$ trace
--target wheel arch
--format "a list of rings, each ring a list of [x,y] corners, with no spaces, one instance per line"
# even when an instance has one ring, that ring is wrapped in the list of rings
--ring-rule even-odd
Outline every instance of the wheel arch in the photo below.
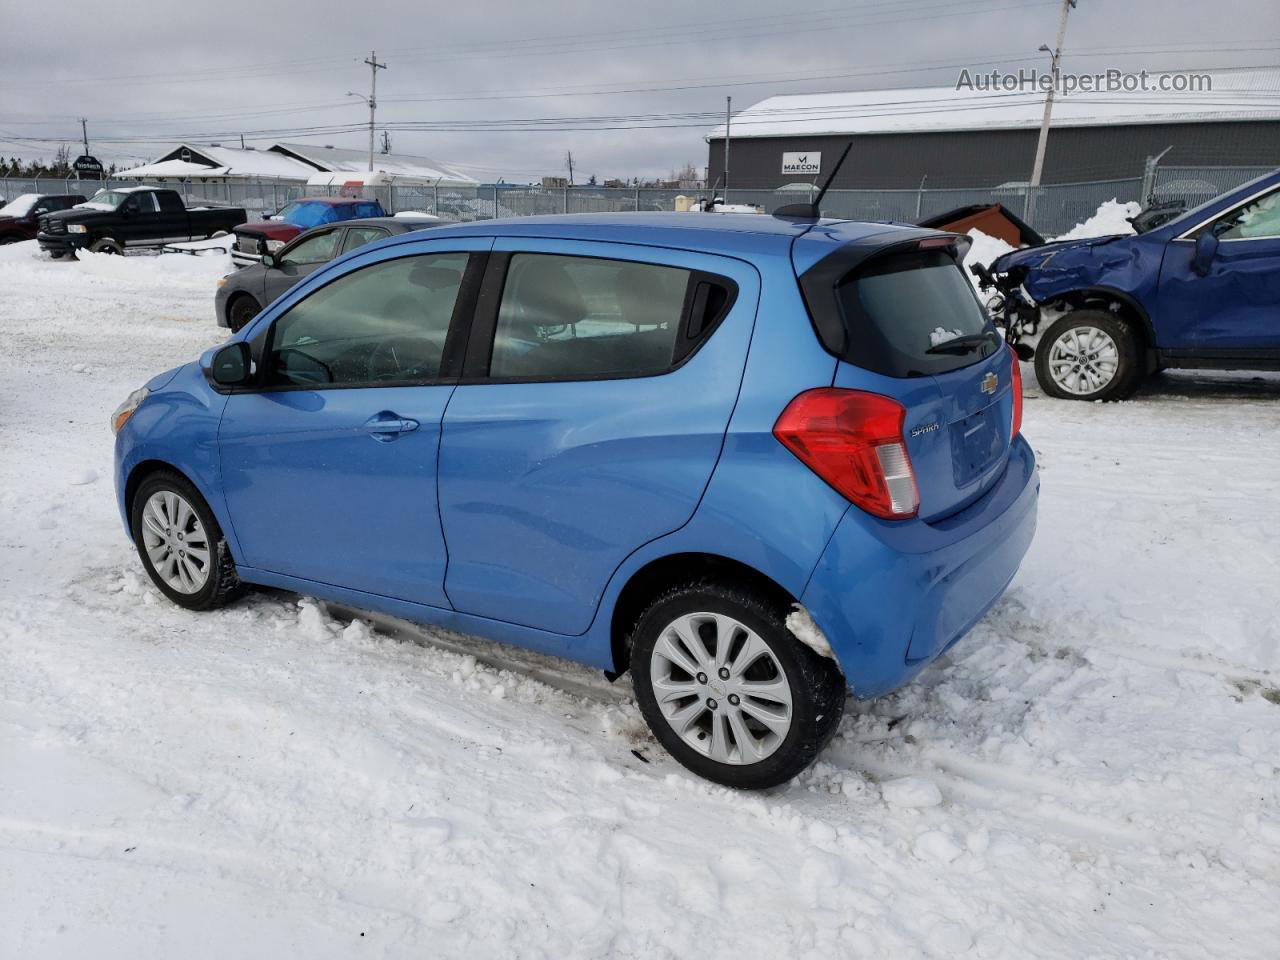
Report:
[[[264,307],[259,298],[254,295],[250,290],[239,289],[230,294],[227,299],[224,308],[225,316],[224,318],[227,322],[228,329],[231,329],[232,316],[232,312],[235,305],[243,300],[248,299],[258,305],[258,309],[257,313],[261,313]]]
[[[132,539],[132,517],[133,501],[140,486],[150,477],[157,473],[172,473],[188,483],[197,491],[217,520],[228,543],[228,550],[232,547],[232,539],[228,534],[224,517],[220,513],[216,500],[197,477],[168,461],[152,457],[141,460],[130,468],[124,482],[122,504],[126,527]]]
[[[1100,308],[1117,314],[1119,318],[1130,324],[1140,336],[1143,349],[1149,353],[1154,351],[1156,342],[1153,324],[1147,311],[1136,297],[1113,287],[1099,285],[1055,295],[1043,304],[1049,306],[1061,304],[1071,309]],[[1116,305],[1119,310],[1111,310]]]
[[[665,555],[651,560],[632,574],[620,591],[610,614],[610,642],[614,668],[611,674],[620,675],[628,669],[630,661],[630,640],[633,627],[650,602],[663,591],[684,583],[699,580],[715,580],[749,587],[788,607],[798,603],[797,598],[769,576],[741,561],[717,554],[690,551]]]

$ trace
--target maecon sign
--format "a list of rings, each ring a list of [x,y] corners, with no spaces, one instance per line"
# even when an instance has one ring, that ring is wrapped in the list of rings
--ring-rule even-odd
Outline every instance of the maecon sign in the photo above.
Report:
[[[782,157],[782,165],[781,172],[785,175],[811,175],[820,173],[821,163],[821,152],[783,152]]]

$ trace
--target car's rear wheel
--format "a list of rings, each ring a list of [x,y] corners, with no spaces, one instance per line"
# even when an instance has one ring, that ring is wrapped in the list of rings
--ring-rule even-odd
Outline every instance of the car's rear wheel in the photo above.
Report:
[[[760,789],[786,782],[808,766],[835,732],[843,713],[847,685],[835,664],[799,642],[786,628],[787,605],[717,582],[696,582],[669,591],[654,601],[639,619],[633,633],[631,667],[638,704],[656,738],[680,763],[706,779],[735,788]]]
[[[105,238],[94,241],[88,248],[91,252],[108,254],[113,255],[119,255],[123,254],[123,248],[116,240],[108,238]]]
[[[1041,337],[1035,354],[1035,368],[1038,382],[1047,395],[1063,399],[1112,401],[1128,397],[1140,383],[1143,371],[1140,342],[1131,326],[1108,311],[1097,309],[1071,311],[1054,322]]]
[[[222,531],[205,500],[191,483],[176,473],[161,471],[148,476],[139,486],[131,501],[131,527],[135,544],[144,567],[154,584],[172,601],[188,609],[203,610],[218,607],[232,600],[240,592],[240,582]]]
[[[247,294],[242,294],[232,301],[228,308],[228,323],[232,332],[237,332],[253,319],[261,311],[261,307],[254,297]]]

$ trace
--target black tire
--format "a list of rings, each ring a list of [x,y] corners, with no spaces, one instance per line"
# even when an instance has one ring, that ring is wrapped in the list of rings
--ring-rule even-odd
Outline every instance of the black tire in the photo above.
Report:
[[[111,255],[123,255],[123,249],[118,242],[110,238],[102,238],[91,243],[88,248],[90,252],[101,253],[105,253]]]
[[[654,736],[682,765],[704,778],[731,788],[762,789],[784,783],[808,767],[834,734],[842,717],[847,690],[845,680],[834,662],[799,642],[785,626],[789,606],[747,589],[705,579],[670,589],[655,599],[639,617],[633,629],[630,663],[637,702]],[[726,614],[756,634],[768,647],[788,684],[792,701],[791,726],[774,751],[756,762],[730,763],[714,760],[685,741],[663,714],[654,690],[651,672],[656,646],[669,626],[683,616],[697,613]]]
[[[255,317],[260,313],[262,308],[255,298],[248,294],[241,294],[234,298],[227,307],[229,329],[234,333],[240,330]]]
[[[1081,309],[1069,312],[1052,323],[1040,338],[1035,355],[1035,370],[1038,382],[1045,394],[1054,398],[1089,401],[1117,401],[1130,396],[1138,387],[1144,376],[1143,350],[1139,336],[1132,325],[1105,309]],[[1073,392],[1055,381],[1050,370],[1050,356],[1054,343],[1067,332],[1082,328],[1093,328],[1101,331],[1111,338],[1116,348],[1116,367],[1109,380],[1097,388],[1086,392]]]
[[[17,235],[4,235],[0,237],[0,245],[4,245],[20,242],[23,238]]]
[[[146,477],[135,491],[130,507],[130,522],[133,539],[144,568],[155,585],[174,603],[191,610],[208,610],[223,606],[237,597],[243,591],[228,545],[214,515],[199,491],[184,477],[172,471],[158,471]],[[209,561],[208,571],[202,588],[194,592],[182,592],[171,587],[156,569],[144,544],[143,533],[143,510],[149,499],[157,492],[174,492],[189,504],[205,531]]]

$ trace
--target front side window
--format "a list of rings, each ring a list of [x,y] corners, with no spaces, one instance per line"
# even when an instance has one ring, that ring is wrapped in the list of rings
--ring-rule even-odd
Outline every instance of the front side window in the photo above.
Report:
[[[334,257],[336,250],[336,245],[339,235],[339,231],[330,231],[304,239],[287,251],[281,259],[283,265],[306,265],[326,262]]]
[[[1233,211],[1215,223],[1214,231],[1221,240],[1243,239],[1263,239],[1280,237],[1280,191],[1274,191]]]
[[[577,379],[612,376],[638,376],[663,372],[671,367],[683,317],[690,272],[679,268],[626,261],[543,254],[514,254],[510,260],[499,311],[490,366],[491,378]]]
[[[366,202],[355,205],[355,218],[362,218],[382,216],[383,212],[379,204],[375,202]]]
[[[353,227],[348,229],[342,247],[342,253],[346,253],[368,244],[384,238],[388,235],[387,231],[377,227]]]
[[[131,194],[126,202],[126,209],[136,213],[152,213],[156,211],[155,200],[155,194],[148,192],[140,192]]]
[[[268,382],[272,385],[350,386],[429,381],[438,377],[445,343],[468,258],[467,253],[442,253],[383,261],[337,278],[288,310],[275,323],[268,360]]]

